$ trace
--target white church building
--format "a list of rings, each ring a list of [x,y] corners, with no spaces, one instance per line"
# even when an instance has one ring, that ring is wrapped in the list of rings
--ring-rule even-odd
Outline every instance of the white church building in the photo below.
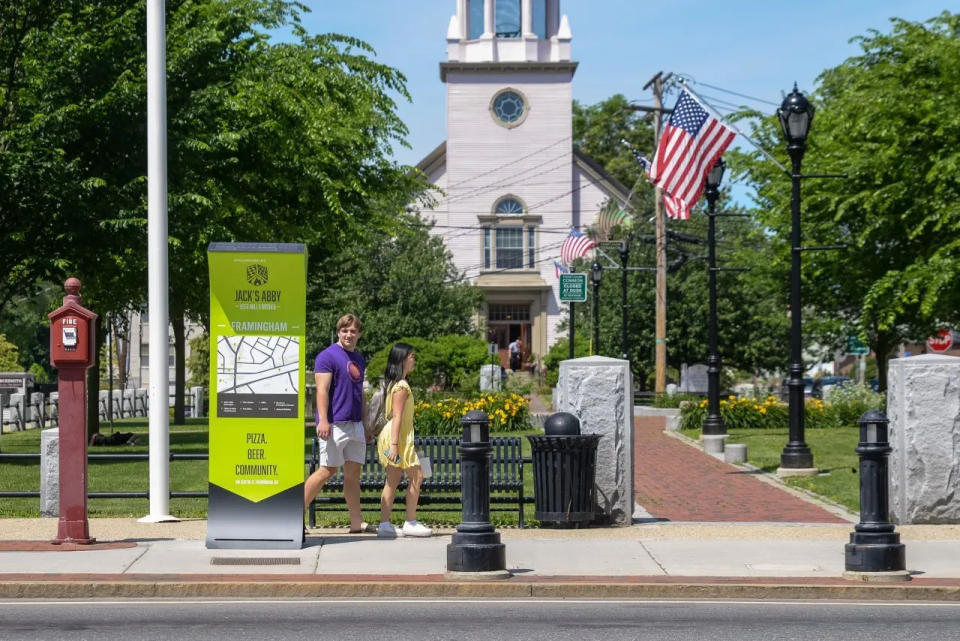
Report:
[[[456,0],[456,14],[451,17],[447,34],[447,59],[440,64],[440,80],[446,84],[446,139],[417,165],[437,188],[435,206],[420,213],[435,223],[433,233],[443,237],[457,268],[486,294],[477,322],[490,341],[498,343],[503,364],[507,365],[507,347],[515,338],[521,338],[528,358],[541,358],[559,337],[557,327],[568,308],[558,300],[558,279],[555,268],[562,243],[571,229],[589,227],[608,200],[626,202],[628,190],[572,144],[572,81],[578,65],[571,57],[571,30],[566,16],[560,13],[560,0]]]

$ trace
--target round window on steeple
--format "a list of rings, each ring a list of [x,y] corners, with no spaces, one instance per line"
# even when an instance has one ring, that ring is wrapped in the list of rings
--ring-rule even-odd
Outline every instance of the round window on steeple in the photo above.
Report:
[[[525,119],[529,110],[529,107],[524,96],[517,90],[508,88],[500,91],[493,98],[491,102],[490,109],[495,121],[502,126],[509,128],[519,126]]]

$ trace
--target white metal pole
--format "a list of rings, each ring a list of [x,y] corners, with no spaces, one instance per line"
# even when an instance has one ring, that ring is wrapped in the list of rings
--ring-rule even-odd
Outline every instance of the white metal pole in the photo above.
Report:
[[[177,520],[169,514],[169,382],[168,359],[169,349],[167,191],[165,21],[165,0],[147,0],[147,75],[148,195],[148,302],[149,324],[149,500],[150,514],[139,520],[143,522],[159,522]]]

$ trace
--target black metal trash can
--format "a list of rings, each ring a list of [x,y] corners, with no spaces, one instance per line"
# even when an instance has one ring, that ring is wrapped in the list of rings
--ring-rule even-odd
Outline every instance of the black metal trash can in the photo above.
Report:
[[[592,435],[527,436],[531,444],[534,481],[535,518],[544,523],[553,523],[558,527],[577,527],[588,524],[595,518],[595,486],[597,446],[602,435]]]

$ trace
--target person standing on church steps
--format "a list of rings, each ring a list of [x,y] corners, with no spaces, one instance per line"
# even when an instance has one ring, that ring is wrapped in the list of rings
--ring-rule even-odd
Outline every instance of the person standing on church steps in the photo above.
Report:
[[[306,511],[325,483],[343,466],[344,475],[344,495],[350,515],[350,533],[364,532],[360,501],[360,473],[365,457],[368,438],[364,423],[364,399],[363,388],[365,360],[355,349],[362,334],[363,323],[354,314],[346,314],[337,321],[337,341],[318,354],[315,364],[316,395],[316,432],[319,442],[319,467],[304,483],[304,503]]]
[[[522,339],[518,337],[517,339],[509,344],[510,360],[510,368],[512,371],[516,371],[521,368],[522,362],[523,344]]]

